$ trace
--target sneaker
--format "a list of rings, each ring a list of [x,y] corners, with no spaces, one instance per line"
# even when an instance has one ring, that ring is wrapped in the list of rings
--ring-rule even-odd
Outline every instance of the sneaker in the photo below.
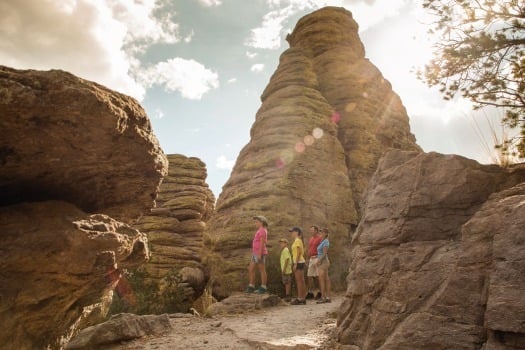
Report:
[[[306,305],[306,301],[305,299],[301,300],[297,299],[295,299],[291,301],[291,305]]]
[[[319,300],[323,297],[322,296],[321,292],[318,292],[315,297],[315,300]]]
[[[329,298],[325,298],[324,301],[326,303],[331,303],[331,299]]]
[[[259,287],[258,289],[253,292],[256,294],[263,294],[267,293],[267,289],[263,287]]]
[[[327,303],[326,299],[320,299],[315,303],[320,304]]]
[[[314,296],[312,292],[308,292],[306,296],[306,299],[314,299]]]
[[[290,298],[292,297],[287,296],[284,298],[284,301],[289,303],[289,301],[290,303],[292,299]]]
[[[247,293],[253,293],[255,292],[255,288],[251,286],[248,286],[245,290],[244,292]]]

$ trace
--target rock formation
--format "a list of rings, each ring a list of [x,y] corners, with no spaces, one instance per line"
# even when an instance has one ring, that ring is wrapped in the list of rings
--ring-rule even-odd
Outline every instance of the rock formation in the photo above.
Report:
[[[170,331],[173,329],[167,314],[159,315],[143,315],[141,316],[125,313],[112,316],[108,321],[84,329],[67,345],[66,349],[71,350],[82,350],[100,349],[119,344],[124,341],[127,341],[146,336],[157,335],[161,335]]]
[[[337,336],[340,343],[353,345],[355,349],[496,349],[525,348],[525,293],[525,266],[522,262],[525,245],[525,185],[525,167],[506,170],[494,165],[483,165],[458,156],[391,151],[380,162],[363,203],[363,217],[353,238],[347,293],[339,315]]]
[[[271,254],[278,255],[277,239],[288,235],[288,228],[297,224],[305,229],[314,224],[331,228],[333,275],[335,284],[343,285],[346,267],[343,248],[358,220],[360,197],[382,153],[389,148],[419,150],[411,133],[406,112],[399,98],[375,66],[366,59],[363,46],[358,37],[358,28],[349,11],[330,7],[322,9],[302,18],[287,39],[291,47],[283,53],[278,67],[261,97],[262,103],[251,131],[251,140],[240,153],[230,178],[223,188],[207,231],[206,245],[208,252],[205,257],[215,284],[214,293],[221,296],[244,287],[251,240],[254,230],[252,216],[262,214],[270,219],[270,236]]]
[[[182,155],[168,155],[169,167],[168,174],[164,179],[159,189],[157,200],[157,207],[153,209],[150,214],[141,218],[135,225],[141,232],[147,233],[152,255],[150,261],[142,267],[150,278],[158,280],[159,286],[163,277],[174,270],[180,272],[184,283],[188,284],[190,297],[200,293],[204,287],[205,277],[201,260],[203,241],[203,233],[214,208],[215,199],[206,182],[207,173],[205,164],[197,158],[189,158]]]
[[[0,128],[2,135],[0,142],[0,163],[2,167],[0,178],[1,205],[53,199],[66,201],[89,213],[102,212],[120,220],[134,219],[151,208],[159,182],[166,172],[167,162],[154,135],[147,115],[138,102],[129,97],[109,90],[100,85],[79,78],[63,71],[22,71],[0,66]]]
[[[29,349],[61,346],[80,326],[103,316],[110,301],[111,291],[120,278],[119,268],[132,268],[146,260],[148,253],[146,237],[128,225],[114,219],[129,222],[153,206],[158,186],[166,172],[167,162],[152,131],[147,115],[135,100],[61,71],[22,71],[0,66],[0,161],[2,165],[0,175],[0,236],[2,240],[0,251],[0,324],[0,345],[14,349]]]

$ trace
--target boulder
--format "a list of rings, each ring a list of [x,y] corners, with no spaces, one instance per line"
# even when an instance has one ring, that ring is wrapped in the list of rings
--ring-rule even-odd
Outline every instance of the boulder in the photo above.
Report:
[[[206,166],[200,159],[174,154],[167,156],[169,163],[168,173],[160,186],[155,208],[147,215],[142,216],[134,226],[142,232],[147,233],[152,255],[150,261],[141,268],[146,272],[146,277],[160,286],[164,278],[175,271],[180,274],[182,285],[190,287],[188,295],[190,301],[198,297],[203,291],[206,281],[201,260],[203,240],[203,233],[206,227],[206,223],[214,209],[215,199],[206,181],[207,174]]]
[[[111,301],[112,290],[119,281],[121,268],[135,268],[149,256],[146,236],[127,225],[149,210],[153,206],[160,181],[167,171],[167,161],[152,131],[151,125],[142,107],[132,98],[59,70],[46,71],[20,70],[0,66],[0,127],[2,134],[0,141],[0,236],[2,243],[0,250],[0,322],[3,326],[0,332],[0,345],[12,349],[57,348],[66,342],[78,329],[103,318]]]
[[[169,316],[167,314],[159,315],[146,315],[140,316],[132,314],[123,313],[112,316],[109,320],[103,323],[93,326],[84,329],[67,344],[66,349],[71,350],[81,350],[100,349],[109,345],[131,340],[151,335],[161,335],[172,330]]]
[[[472,160],[457,156],[390,151],[380,162],[363,202],[363,216],[353,239],[346,297],[339,314],[337,332],[338,342],[362,349],[474,349],[525,348],[523,316],[525,266],[520,261],[525,245],[523,237],[525,186],[521,182],[525,181],[525,166],[507,170],[494,165],[481,165]]]
[[[206,232],[205,242],[206,252],[204,257],[214,282],[214,295],[223,298],[233,291],[243,289],[247,281],[246,267],[249,261],[251,241],[255,230],[252,219],[253,215],[265,215],[270,221],[269,234],[270,260],[275,262],[279,253],[278,238],[289,237],[288,228],[301,225],[307,233],[309,227],[314,224],[330,229],[333,287],[343,288],[348,264],[346,247],[359,219],[361,195],[383,152],[391,148],[419,151],[409,127],[408,116],[399,98],[375,66],[365,58],[363,45],[358,36],[358,27],[350,12],[341,8],[327,7],[302,18],[287,39],[291,47],[281,55],[279,65],[261,97],[262,103],[250,132],[251,140],[241,151],[228,181],[224,186]],[[279,281],[277,263],[270,263],[270,281]],[[308,232],[305,237],[306,243],[309,238]],[[280,288],[277,282],[273,288]]]
[[[88,215],[70,203],[59,201],[45,201],[0,207],[0,229],[2,240],[0,251],[0,293],[2,304],[0,311],[0,338],[3,345],[13,349],[25,349],[44,348],[48,345],[59,347],[80,327],[103,318],[111,301],[112,290],[120,279],[120,268],[135,268],[146,259],[148,253],[146,236],[133,228],[102,214]]]
[[[143,108],[132,98],[59,70],[46,71],[20,70],[0,66],[0,128],[2,135],[0,142],[0,163],[2,167],[0,175],[1,205],[53,199],[68,202],[89,213],[104,213],[118,220],[127,221],[135,219],[151,208],[160,182],[167,170],[167,161],[152,130],[150,122]]]
[[[209,316],[224,314],[236,314],[248,312],[259,309],[278,306],[282,304],[281,300],[277,295],[269,294],[260,294],[235,293],[219,302],[213,303],[207,308],[206,313]]]

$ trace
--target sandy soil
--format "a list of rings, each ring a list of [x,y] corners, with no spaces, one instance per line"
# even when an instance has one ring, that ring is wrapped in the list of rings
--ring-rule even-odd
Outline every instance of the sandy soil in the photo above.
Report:
[[[143,338],[114,347],[115,350],[133,350],[144,349],[148,350],[187,349],[291,349],[311,349],[320,348],[328,339],[335,327],[335,316],[343,297],[337,297],[329,304],[317,304],[313,301],[308,301],[307,305],[291,306],[293,305],[280,306],[234,316],[216,316],[212,318],[185,316],[171,319],[173,331],[163,336]]]

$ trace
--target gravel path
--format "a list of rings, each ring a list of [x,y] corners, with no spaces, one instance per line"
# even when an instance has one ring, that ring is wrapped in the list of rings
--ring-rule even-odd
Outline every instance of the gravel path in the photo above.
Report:
[[[171,319],[173,331],[163,336],[143,338],[111,348],[117,350],[134,350],[143,349],[147,350],[190,349],[233,349],[237,350],[252,349],[270,350],[279,349],[312,349],[319,348],[328,338],[335,327],[335,316],[343,297],[335,297],[330,304],[317,304],[313,301],[308,301],[307,305],[290,306],[292,305],[279,306],[233,316],[216,316],[211,318],[190,316]]]

